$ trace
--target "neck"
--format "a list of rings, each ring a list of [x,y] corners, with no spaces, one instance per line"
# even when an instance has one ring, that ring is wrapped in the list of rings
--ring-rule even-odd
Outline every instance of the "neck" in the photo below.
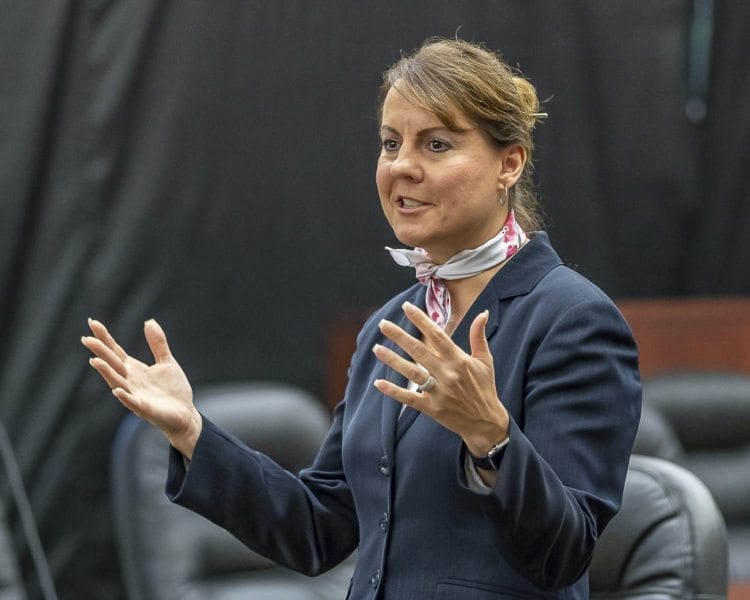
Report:
[[[492,278],[502,267],[504,262],[476,275],[462,279],[452,280],[446,281],[446,286],[450,294],[451,302],[451,316],[446,328],[446,332],[450,335],[453,333],[465,315]]]
[[[412,250],[387,248],[396,262],[403,266],[411,265],[415,268],[417,277],[421,283],[427,287],[425,302],[431,318],[450,333],[454,331],[456,327],[491,278],[505,262],[517,252],[527,239],[521,228],[516,224],[513,211],[509,211],[505,225],[499,233],[478,247],[461,251],[439,264],[434,262],[435,257],[429,257],[426,248],[416,248]]]

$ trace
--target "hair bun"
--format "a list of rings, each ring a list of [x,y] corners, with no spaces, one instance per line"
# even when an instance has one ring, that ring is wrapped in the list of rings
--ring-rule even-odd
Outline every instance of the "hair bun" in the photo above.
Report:
[[[519,105],[527,117],[528,125],[531,129],[537,121],[548,116],[546,112],[540,112],[540,104],[538,96],[534,87],[528,80],[520,76],[514,75],[512,78],[518,92],[518,97]]]

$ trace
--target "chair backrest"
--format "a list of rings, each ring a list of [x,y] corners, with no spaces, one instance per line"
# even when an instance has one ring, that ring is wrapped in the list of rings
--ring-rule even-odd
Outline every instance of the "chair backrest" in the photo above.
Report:
[[[125,418],[117,433],[112,456],[112,498],[118,549],[129,598],[133,600],[248,599],[259,600],[320,600],[346,596],[352,565],[347,563],[313,580],[276,565],[254,553],[226,532],[199,516],[169,502],[164,491],[168,462],[168,444],[159,431],[131,415]],[[205,387],[195,391],[195,404],[208,418],[250,446],[268,455],[294,474],[311,463],[329,427],[330,416],[318,400],[296,387],[278,383],[254,382]]]
[[[659,376],[644,381],[643,406],[660,414],[675,433],[683,450],[680,463],[696,475],[708,488],[721,511],[727,525],[729,540],[729,573],[731,581],[750,581],[750,376],[744,374],[688,371]]]
[[[4,506],[0,502],[0,600],[21,600],[27,598],[24,591],[14,547],[11,536],[10,530],[6,522]]]
[[[8,498],[12,500],[23,543],[21,553],[28,552],[36,577],[24,579],[19,567],[19,562],[14,541],[18,543],[18,537],[14,540],[7,522],[4,504],[0,500],[0,600],[22,600],[28,596],[38,597],[44,600],[57,600],[57,594],[47,559],[40,538],[32,508],[23,480],[20,467],[10,438],[4,425],[0,422],[0,461],[3,485],[7,484]]]
[[[683,446],[672,426],[660,412],[647,404],[643,404],[639,426],[633,448],[632,453],[660,458],[682,465],[685,459]]]
[[[725,525],[720,512],[706,486],[694,475],[683,467],[658,458],[632,455],[628,471],[621,510],[604,531],[597,545],[589,572],[591,600],[637,599],[642,600],[715,600],[727,598],[727,541]]]

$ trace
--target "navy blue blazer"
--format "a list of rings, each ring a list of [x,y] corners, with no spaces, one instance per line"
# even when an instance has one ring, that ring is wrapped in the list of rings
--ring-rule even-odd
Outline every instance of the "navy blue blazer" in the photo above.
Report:
[[[257,552],[310,576],[332,568],[358,547],[358,558],[348,597],[407,600],[434,599],[489,600],[528,598],[588,599],[587,568],[598,536],[619,507],[629,458],[639,419],[641,394],[636,346],[623,316],[600,289],[562,264],[544,233],[539,232],[491,279],[453,335],[454,341],[469,352],[468,330],[471,322],[482,310],[490,309],[486,331],[495,362],[497,391],[511,416],[510,438],[494,488],[487,494],[476,493],[467,486],[462,439],[411,407],[399,418],[400,404],[377,391],[371,383],[378,377],[406,384],[370,352],[375,343],[387,344],[376,324],[384,317],[413,330],[400,308],[405,300],[424,307],[424,287],[418,284],[388,302],[370,318],[359,334],[344,400],[335,410],[333,425],[313,465],[295,478],[263,455],[246,447],[206,420],[188,471],[173,449],[167,488],[170,499],[197,512],[225,528]]]

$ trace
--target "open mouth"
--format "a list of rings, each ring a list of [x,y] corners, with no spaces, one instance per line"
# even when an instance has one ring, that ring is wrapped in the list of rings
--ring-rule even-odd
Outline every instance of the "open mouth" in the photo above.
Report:
[[[397,202],[401,207],[411,209],[420,207],[425,205],[425,203],[409,198],[403,197],[399,197]]]

